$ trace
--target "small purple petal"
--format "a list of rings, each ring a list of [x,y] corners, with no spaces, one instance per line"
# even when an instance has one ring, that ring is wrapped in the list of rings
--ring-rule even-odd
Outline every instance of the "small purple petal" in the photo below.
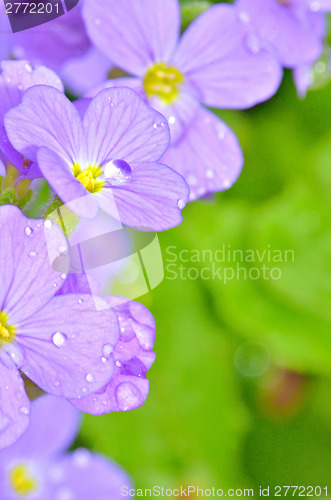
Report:
[[[112,311],[108,309],[100,312],[96,311],[94,301],[91,296],[82,294],[78,296],[69,294],[56,297],[31,317],[19,323],[16,336],[17,345],[23,354],[23,359],[20,367],[22,372],[41,388],[48,393],[69,398],[79,398],[97,391],[107,383],[113,374],[114,364],[112,356],[104,364],[102,361],[104,345],[114,346],[119,336],[117,319]]]
[[[23,318],[27,318],[47,303],[55,294],[56,288],[60,288],[63,282],[59,273],[52,269],[50,258],[51,253],[56,255],[60,247],[66,244],[64,236],[59,228],[54,224],[46,229],[43,220],[33,220],[25,217],[17,207],[7,205],[0,207],[0,232],[1,236],[0,255],[0,309],[9,315],[10,323],[14,324]],[[47,241],[44,235],[47,234]]]
[[[31,459],[41,462],[48,459],[52,459],[72,445],[78,431],[81,419],[78,411],[69,403],[65,399],[47,395],[44,395],[33,402],[31,406],[31,422],[29,428],[10,448],[0,453],[0,458],[7,456],[7,463],[10,458],[15,458],[20,460]]]
[[[184,177],[190,188],[190,200],[194,200],[211,192],[222,191],[231,187],[238,177],[241,171],[243,163],[243,155],[238,141],[233,132],[213,113],[201,107],[185,136],[175,145],[169,147],[162,160],[176,170]]]
[[[5,127],[9,138],[14,147],[28,159],[36,161],[38,147],[47,147],[59,155],[71,166],[75,163],[79,164],[86,159],[86,144],[84,132],[79,115],[75,107],[64,94],[49,86],[39,85],[27,90],[23,96],[22,103],[8,112],[5,118]]]
[[[209,9],[194,22],[183,35],[176,53],[173,59],[172,64],[178,67],[185,75],[190,84],[195,87],[200,94],[202,102],[210,106],[224,108],[245,108],[270,98],[278,89],[282,75],[280,66],[272,55],[261,47],[260,43],[237,15],[237,11],[233,6],[225,5],[217,5]]]
[[[121,329],[120,338],[116,345],[114,352],[115,366],[115,372],[109,384],[95,394],[79,400],[72,400],[73,404],[83,411],[95,414],[102,414],[114,411],[125,411],[137,408],[143,404],[148,394],[149,382],[146,378],[146,373],[152,365],[155,359],[155,353],[152,351],[155,339],[155,324],[152,314],[141,304],[129,301],[122,305],[117,305],[120,301],[121,297],[110,296],[106,298],[111,307],[113,307],[118,317]],[[104,359],[111,355],[112,349],[110,345],[104,348]]]
[[[94,454],[87,450],[80,448],[62,458],[55,463],[53,468],[49,468],[47,482],[54,493],[54,498],[63,499],[68,498],[76,498],[80,500],[90,500],[94,498],[98,500],[121,500],[123,497],[122,488],[130,489],[132,485],[130,479],[124,470],[113,462],[101,456]]]
[[[311,25],[310,18],[312,11],[308,5],[301,1],[283,5],[275,0],[238,0],[236,5],[238,12],[243,14],[250,19],[253,26],[262,40],[268,42],[276,49],[277,55],[282,65],[292,68],[318,58],[322,49],[322,44],[320,39],[316,37]]]
[[[156,61],[167,61],[173,52],[178,39],[180,22],[179,4],[177,0],[128,0],[86,0],[83,9],[83,15],[89,36],[98,48],[102,51],[113,61],[115,65],[135,75],[143,75],[149,65]]]
[[[132,175],[130,180],[121,186],[110,187],[96,194],[100,206],[103,210],[119,220],[125,225],[133,227],[144,227],[150,230],[158,231],[165,230],[180,224],[182,220],[181,211],[187,203],[189,192],[187,184],[181,175],[163,164],[157,163],[143,162],[132,164]]]
[[[168,146],[170,138],[168,127],[159,125],[164,121],[163,116],[156,111],[151,109],[139,98],[135,92],[128,88],[121,87],[103,90],[93,99],[84,116],[84,126],[86,133],[89,152],[89,164],[94,165],[102,165],[107,160],[122,159],[129,163],[133,161],[157,161],[165,151]]]
[[[8,446],[15,442],[21,434],[23,434],[29,425],[30,417],[30,402],[25,392],[23,380],[20,376],[18,371],[5,352],[0,352],[0,378],[1,382],[0,389],[0,448]]]

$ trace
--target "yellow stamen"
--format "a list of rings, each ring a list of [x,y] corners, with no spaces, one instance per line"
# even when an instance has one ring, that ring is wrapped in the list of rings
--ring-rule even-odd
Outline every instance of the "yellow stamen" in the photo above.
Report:
[[[73,173],[75,176],[83,185],[88,191],[92,193],[100,191],[104,185],[104,182],[95,180],[102,174],[102,169],[98,166],[89,166],[82,171],[79,164],[75,163],[72,168]]]
[[[10,473],[10,483],[16,495],[25,496],[29,495],[37,490],[38,486],[37,482],[29,473],[28,469],[24,464],[20,464],[13,469]]]
[[[0,310],[0,348],[4,342],[5,343],[10,342],[14,339],[15,335],[16,328],[12,325],[8,325],[8,315]]]
[[[149,68],[144,78],[144,88],[146,93],[149,98],[154,97],[159,97],[163,102],[165,104],[169,105],[173,103],[178,99],[180,91],[180,86],[185,80],[184,75],[175,67],[169,66],[163,62],[159,62]]]

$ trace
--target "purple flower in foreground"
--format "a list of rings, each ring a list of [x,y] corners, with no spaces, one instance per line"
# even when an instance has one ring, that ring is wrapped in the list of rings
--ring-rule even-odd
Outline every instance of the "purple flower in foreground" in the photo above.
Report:
[[[50,221],[33,220],[25,217],[17,207],[3,205],[0,209],[0,353],[0,447],[7,446],[15,441],[26,429],[29,423],[30,402],[25,392],[21,372],[46,392],[67,398],[79,398],[93,393],[103,388],[113,375],[115,364],[111,352],[104,363],[104,346],[115,347],[119,337],[118,319],[111,309],[96,312],[93,298],[85,293],[55,296],[66,280],[66,275],[58,273],[51,268],[49,255],[55,255],[66,250],[66,241],[60,229]],[[47,231],[47,248],[45,233]]]
[[[120,335],[115,347],[109,344],[105,345],[103,352],[103,362],[107,362],[108,357],[112,354],[115,362],[115,369],[111,380],[101,389],[92,395],[78,399],[71,399],[71,403],[84,412],[99,415],[115,411],[124,411],[136,409],[144,403],[149,391],[149,382],[145,375],[151,367],[155,359],[153,349],[155,338],[155,322],[153,316],[147,308],[139,303],[116,296],[107,296],[103,298],[116,314],[119,322],[120,330]],[[62,294],[81,293],[89,293],[89,284],[86,275],[76,274],[70,274],[64,285],[58,293]]]
[[[223,190],[230,187],[237,178],[242,168],[243,158],[237,139],[229,128],[213,114],[200,105],[237,109],[247,108],[272,96],[280,85],[281,73],[279,65],[269,53],[261,48],[250,31],[250,25],[240,20],[234,7],[223,5],[214,6],[198,18],[179,39],[180,13],[178,0],[94,0],[86,0],[83,6],[83,14],[91,40],[119,67],[137,77],[107,81],[106,86],[126,85],[134,89],[167,118],[171,132],[172,143],[163,160],[183,175],[189,184],[191,192],[190,197],[194,199],[208,192]]]
[[[131,487],[131,482],[126,472],[113,462],[99,455],[92,453],[85,449],[78,449],[72,452],[65,451],[72,444],[78,431],[80,422],[79,413],[75,408],[64,400],[48,395],[41,397],[32,403],[30,427],[22,437],[13,445],[0,451],[0,500],[15,500],[23,498],[29,498],[37,500],[90,500],[94,498],[98,500],[121,500],[121,487]]]
[[[331,0],[237,0],[236,6],[241,17],[251,21],[259,36],[264,42],[268,42],[275,50],[278,58],[283,66],[291,68],[316,60],[321,55],[323,44],[323,36],[320,29],[316,29],[316,25],[324,24],[325,20],[323,16],[324,12],[331,10]]]
[[[158,162],[169,144],[169,129],[162,115],[149,107],[129,88],[113,88],[102,91],[93,99],[81,118],[74,104],[56,89],[40,85],[27,90],[20,105],[8,112],[5,118],[5,127],[11,143],[23,155],[32,161],[36,161],[43,175],[59,197],[66,204],[74,201],[73,212],[84,218],[93,218],[97,215],[99,207],[126,225],[145,227],[155,230],[163,230],[178,225],[182,219],[181,214],[188,197],[188,188],[184,180],[177,172]]]
[[[142,304],[132,301],[120,304],[121,298],[114,296],[109,296],[104,298],[117,314],[120,326],[120,337],[113,351],[110,345],[103,351],[106,358],[112,351],[115,362],[115,371],[109,383],[96,393],[88,397],[70,401],[78,408],[85,412],[95,414],[103,414],[115,411],[124,411],[136,409],[144,403],[149,391],[149,382],[145,374],[151,367],[155,359],[155,353],[152,351],[155,339],[155,324],[153,316]]]
[[[4,116],[11,108],[17,106],[21,101],[24,91],[31,86],[42,84],[56,87],[59,91],[63,91],[63,86],[61,81],[54,72],[42,66],[36,67],[31,66],[28,61],[2,61],[0,65],[0,159],[8,160],[13,165],[21,172],[29,177],[42,177],[37,165],[33,164],[16,151],[8,139],[4,126]]]

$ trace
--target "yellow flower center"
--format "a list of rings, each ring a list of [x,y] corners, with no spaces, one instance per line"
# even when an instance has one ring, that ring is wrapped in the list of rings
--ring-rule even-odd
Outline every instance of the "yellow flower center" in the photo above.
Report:
[[[38,486],[38,483],[35,478],[32,477],[27,468],[25,464],[20,464],[13,469],[10,473],[10,483],[13,490],[16,494],[23,497],[29,495],[37,490]]]
[[[184,75],[175,67],[169,66],[163,62],[159,62],[150,67],[145,75],[143,83],[146,94],[150,98],[157,96],[162,100],[164,104],[169,105],[175,102],[179,96],[180,90],[180,86],[185,80]]]
[[[86,169],[82,170],[78,164],[74,164],[72,169],[74,174],[78,181],[80,181],[87,190],[92,193],[100,191],[104,185],[104,182],[95,180],[102,174],[102,169],[98,166],[88,166]]]
[[[15,332],[16,328],[12,325],[8,325],[8,315],[0,310],[0,347],[1,347],[3,343],[7,343],[12,341],[13,340],[15,336]]]

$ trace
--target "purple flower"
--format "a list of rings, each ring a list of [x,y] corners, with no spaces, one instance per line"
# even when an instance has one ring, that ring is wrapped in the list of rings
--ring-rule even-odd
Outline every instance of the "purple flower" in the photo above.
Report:
[[[59,197],[66,204],[71,203],[71,208],[79,217],[94,218],[100,208],[126,225],[145,227],[155,230],[163,230],[178,225],[182,219],[181,214],[188,197],[188,188],[183,178],[173,170],[158,162],[168,146],[170,136],[168,127],[163,116],[150,108],[129,88],[113,88],[102,91],[93,99],[81,117],[74,104],[55,88],[40,85],[26,90],[20,105],[8,112],[5,118],[6,130],[11,143],[26,158],[37,163],[43,175]]]
[[[63,91],[63,86],[61,81],[54,72],[42,66],[36,67],[32,67],[28,61],[2,61],[0,64],[1,73],[0,74],[0,160],[3,156],[3,162],[8,161],[13,165],[27,177],[42,177],[37,165],[33,164],[16,151],[8,139],[4,126],[4,116],[11,108],[17,106],[21,101],[24,91],[31,86],[42,84],[56,87],[59,91]]]
[[[69,12],[64,15],[45,24],[20,32],[13,34],[10,25],[8,18],[4,10],[4,5],[1,1],[0,6],[0,60],[13,57],[19,60],[28,59],[32,64],[45,65],[58,73],[71,91],[78,94],[83,94],[92,87],[104,81],[111,68],[109,60],[93,47],[87,37],[81,14],[80,4]]]
[[[73,443],[79,428],[80,419],[78,411],[65,400],[46,395],[41,397],[32,403],[31,412],[31,423],[29,428],[23,436],[13,445],[0,451],[0,498],[4,500],[14,500],[24,498],[32,498],[36,500],[47,500],[58,499],[69,500],[73,499],[88,500],[95,498],[99,500],[121,500],[121,490],[124,486],[131,488],[131,482],[125,471],[116,464],[99,455],[92,453],[85,449],[78,449],[72,452],[64,451]]]
[[[171,146],[164,157],[164,161],[183,175],[189,184],[191,191],[190,198],[194,199],[209,192],[223,190],[230,187],[237,178],[242,168],[243,158],[238,142],[232,131],[220,120],[200,105],[237,109],[247,108],[268,98],[277,90],[282,75],[279,65],[269,53],[262,49],[250,31],[250,25],[240,20],[234,7],[223,5],[214,6],[198,18],[179,39],[180,13],[178,0],[97,0],[86,0],[83,6],[83,14],[90,37],[97,47],[118,66],[137,77],[107,81],[106,86],[126,85],[134,89],[167,118],[170,127],[172,141]]]
[[[3,205],[0,209],[0,353],[0,447],[7,446],[14,442],[26,429],[29,423],[30,403],[25,391],[20,371],[44,391],[64,398],[79,398],[93,393],[101,389],[112,377],[115,366],[113,357],[110,353],[105,363],[103,351],[105,346],[115,346],[119,337],[119,329],[116,314],[109,309],[97,312],[91,295],[82,293],[54,296],[66,281],[66,275],[58,273],[51,268],[50,256],[55,256],[66,249],[66,241],[60,229],[50,221],[32,220],[25,217],[17,207]]]
[[[152,351],[155,339],[155,324],[153,316],[142,304],[132,301],[123,302],[123,297],[109,296],[104,298],[117,314],[120,326],[120,337],[114,349],[109,345],[104,349],[104,360],[113,352],[115,363],[115,371],[109,383],[96,393],[85,398],[70,400],[76,407],[85,412],[99,415],[115,411],[124,411],[136,409],[144,403],[149,391],[149,382],[145,374],[151,367],[155,359],[155,353]]]
[[[331,9],[331,0],[237,0],[236,6],[240,16],[251,20],[260,38],[264,41],[269,43],[275,50],[278,58],[283,66],[293,68],[316,60],[320,55],[322,51],[323,41],[320,31],[315,28],[316,24],[324,23],[323,13]]]

